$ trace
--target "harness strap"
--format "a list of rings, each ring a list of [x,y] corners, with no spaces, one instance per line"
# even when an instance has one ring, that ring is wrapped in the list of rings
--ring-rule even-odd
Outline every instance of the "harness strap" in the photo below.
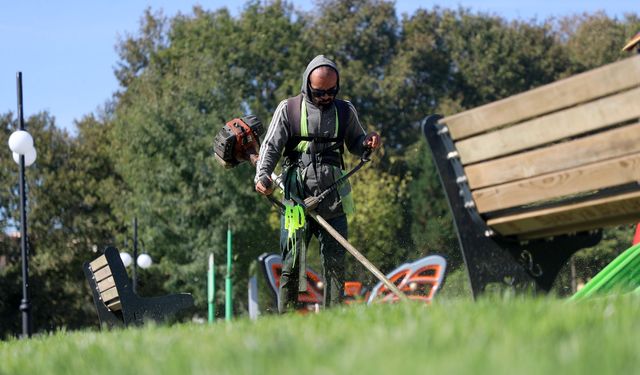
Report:
[[[336,150],[339,152],[340,165],[344,170],[344,163],[342,159],[344,152],[344,140],[350,112],[347,102],[337,99],[333,101],[336,108],[336,128],[334,133],[334,137],[321,137],[317,135],[310,135],[308,132],[308,127],[306,105],[303,99],[303,95],[300,94],[287,100],[286,108],[289,125],[289,139],[285,146],[284,155],[292,161],[297,161],[303,152],[314,151],[313,148],[308,150],[310,144],[335,142],[335,144],[324,149],[323,152],[328,152]]]
[[[285,147],[285,155],[291,153],[296,147],[298,143],[296,136],[301,134],[300,123],[301,112],[302,94],[297,95],[297,96],[287,99],[286,109],[289,125],[289,138]]]

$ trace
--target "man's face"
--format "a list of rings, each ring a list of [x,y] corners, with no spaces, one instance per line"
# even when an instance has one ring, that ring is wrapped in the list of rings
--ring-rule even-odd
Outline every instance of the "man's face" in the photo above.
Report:
[[[312,102],[319,108],[323,109],[331,105],[337,93],[337,82],[338,78],[336,72],[332,69],[329,68],[323,69],[323,67],[313,70],[309,77],[309,83]]]

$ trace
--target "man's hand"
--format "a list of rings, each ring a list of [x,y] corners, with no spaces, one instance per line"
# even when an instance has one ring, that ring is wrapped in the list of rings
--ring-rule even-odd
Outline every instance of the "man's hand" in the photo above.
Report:
[[[266,176],[264,176],[256,183],[255,188],[255,190],[259,193],[263,195],[270,195],[274,192],[275,188],[275,186],[270,178]]]
[[[381,143],[380,137],[376,132],[372,132],[368,134],[367,135],[363,143],[365,147],[367,147],[371,149],[375,149],[379,147]]]

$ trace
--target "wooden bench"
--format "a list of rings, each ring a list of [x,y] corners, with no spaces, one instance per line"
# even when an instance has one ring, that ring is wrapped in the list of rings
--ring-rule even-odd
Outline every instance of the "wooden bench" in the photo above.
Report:
[[[107,247],[102,255],[93,261],[84,263],[83,268],[91,289],[98,314],[101,327],[105,325],[110,328],[118,326],[140,325],[149,320],[162,321],[180,310],[188,308],[194,305],[193,297],[189,294],[178,294],[149,298],[139,297],[133,290],[132,285],[117,249],[113,247]]]
[[[495,102],[448,117],[433,115],[424,119],[422,129],[428,143],[451,209],[474,296],[483,292],[488,284],[498,282],[513,285],[535,285],[537,289],[548,291],[561,268],[575,251],[598,244],[602,227],[640,221],[640,55],[620,61]]]

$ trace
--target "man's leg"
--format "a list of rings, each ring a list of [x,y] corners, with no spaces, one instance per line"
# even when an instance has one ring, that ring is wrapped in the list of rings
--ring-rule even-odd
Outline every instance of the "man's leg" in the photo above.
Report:
[[[295,262],[293,248],[289,245],[288,232],[284,227],[284,216],[281,220],[280,247],[282,256],[282,271],[280,281],[278,304],[278,311],[282,314],[295,308],[298,300],[298,293],[299,273],[298,268],[299,262]]]
[[[282,271],[280,280],[278,312],[282,314],[292,310],[298,310],[304,305],[298,301],[300,274],[300,268],[302,252],[302,246],[308,246],[311,236],[311,232],[304,227],[296,231],[295,252],[297,254],[298,260],[294,254],[294,247],[287,230],[284,227],[284,217],[282,217],[281,222],[280,245],[283,263]]]
[[[337,305],[343,301],[344,293],[345,265],[345,253],[346,251],[342,245],[324,229],[320,227],[318,237],[323,268],[323,276],[325,281],[324,296],[324,304],[325,308]],[[332,227],[346,239],[348,235],[347,219],[345,214],[338,217],[326,220]]]

